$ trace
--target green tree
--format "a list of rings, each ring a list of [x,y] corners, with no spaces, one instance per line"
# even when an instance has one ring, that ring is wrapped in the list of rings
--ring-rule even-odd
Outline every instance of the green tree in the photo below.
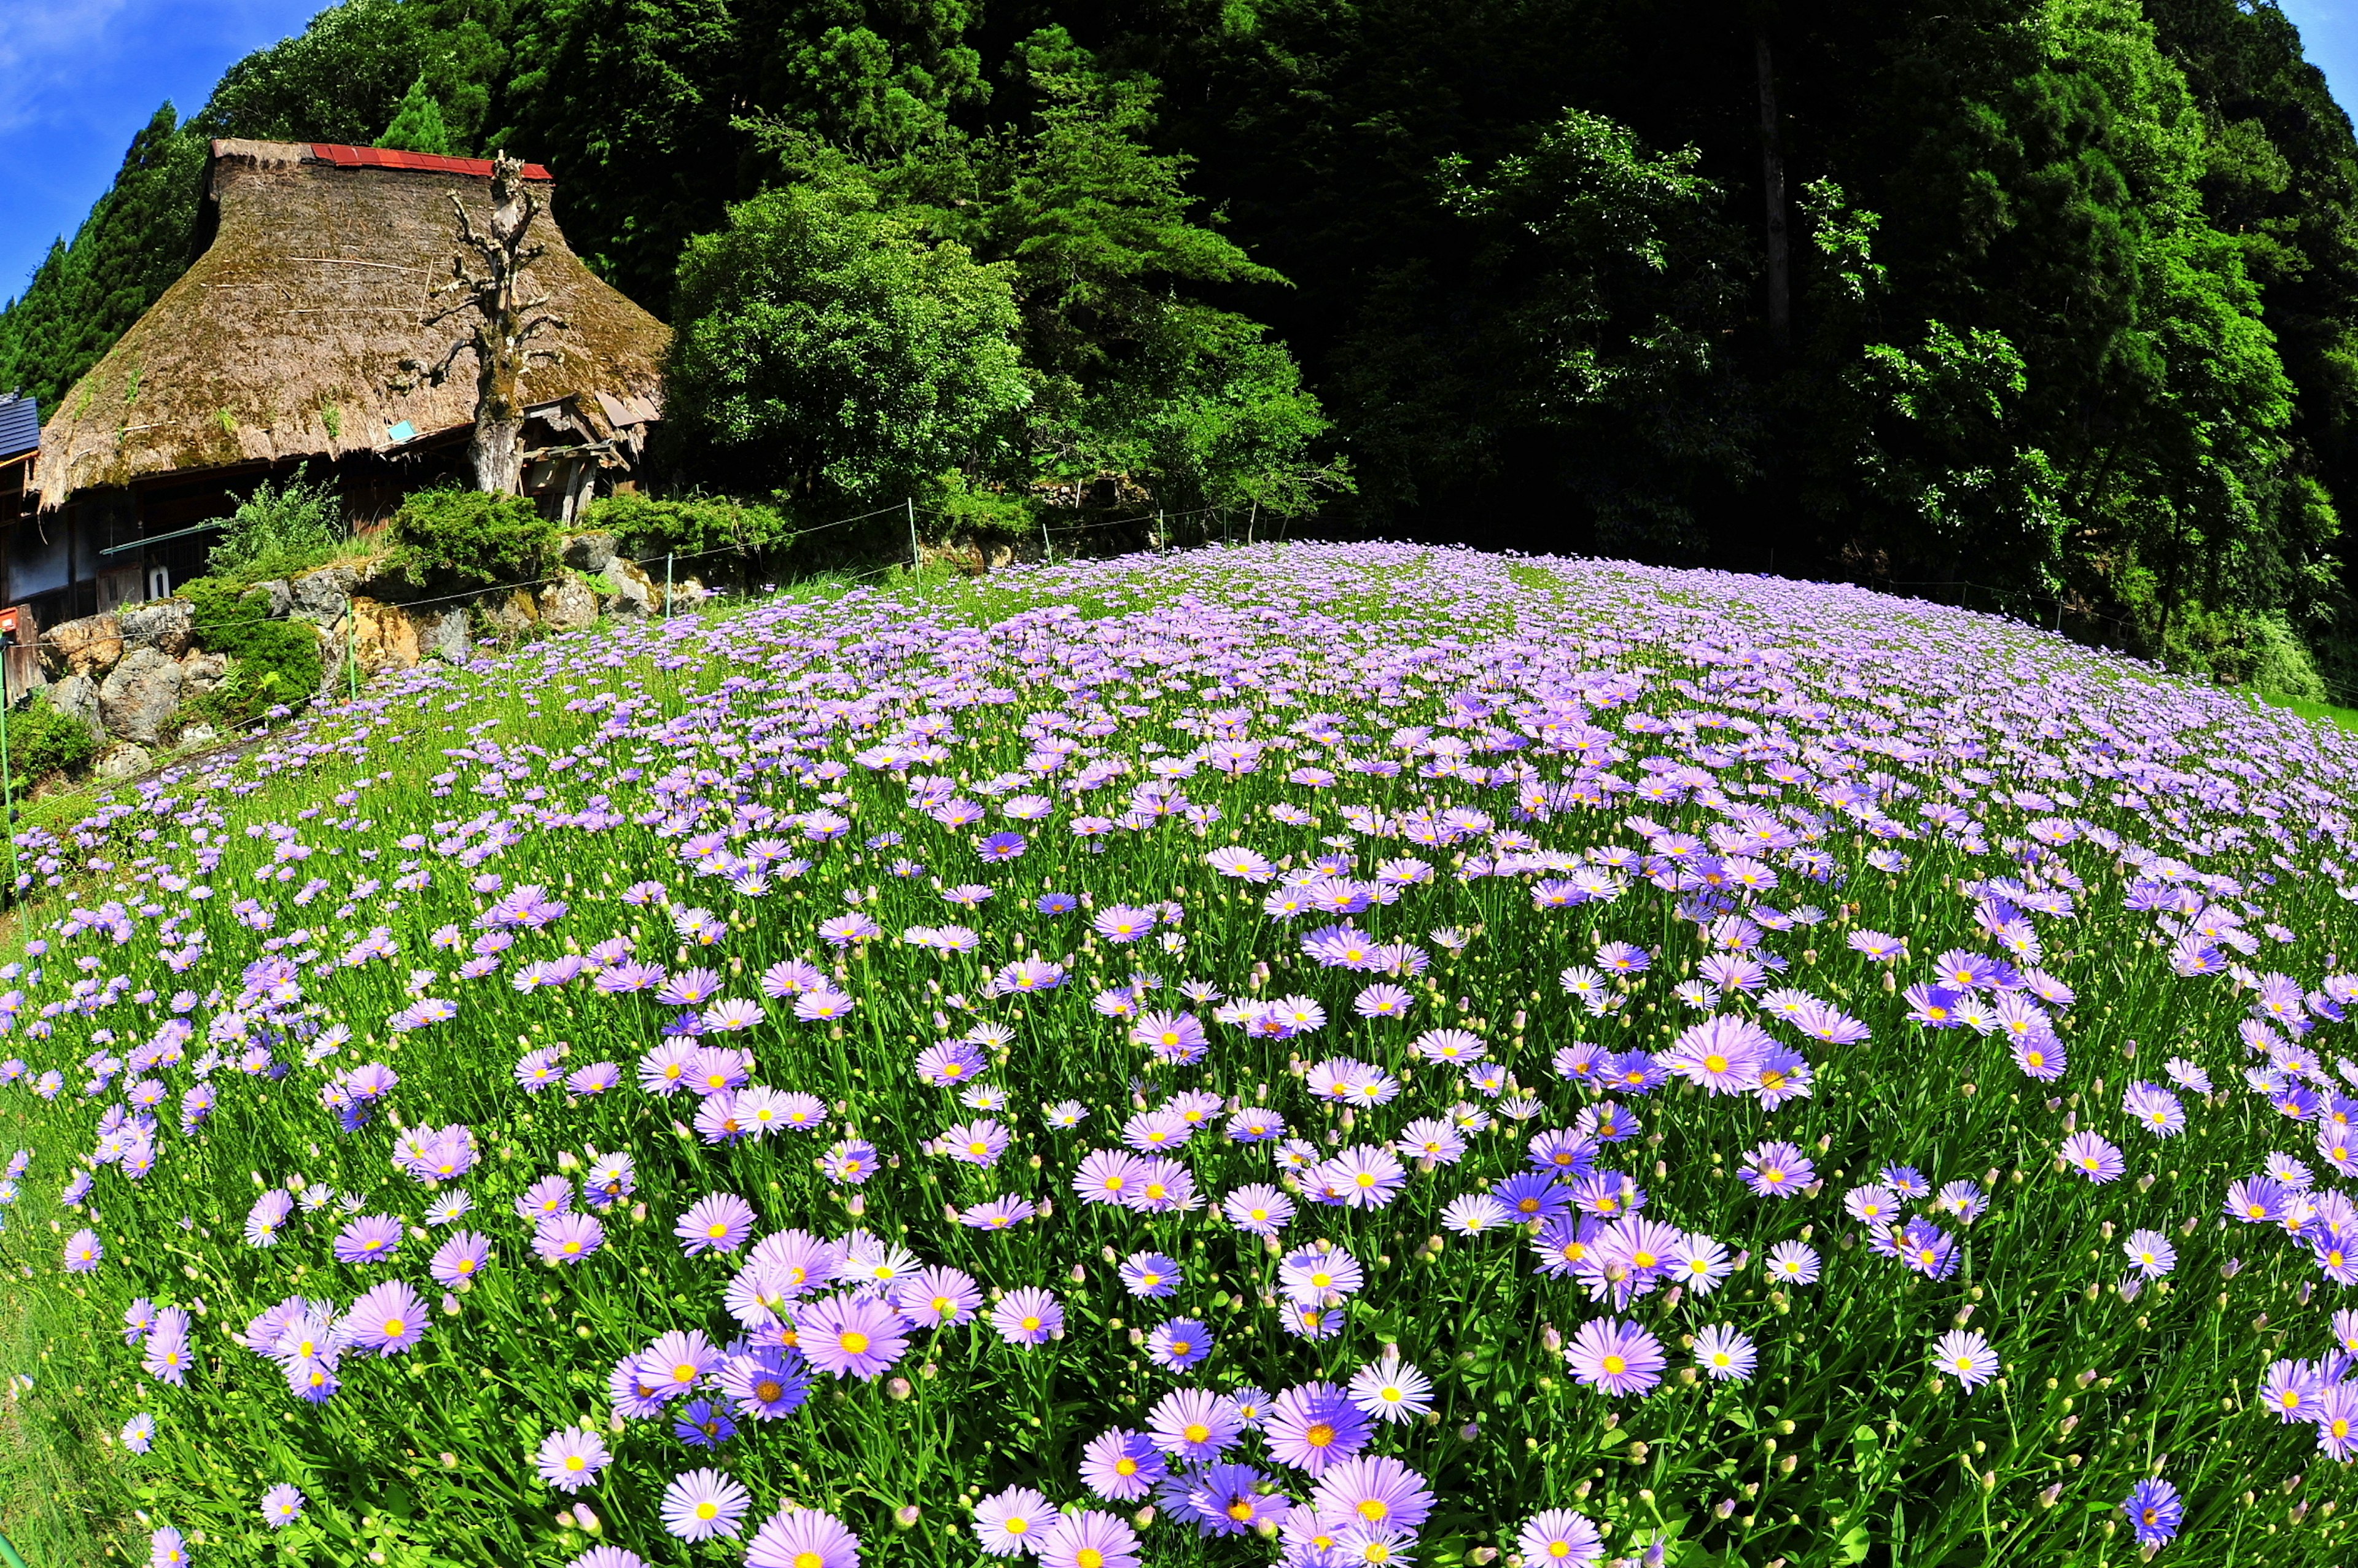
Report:
[[[1210,302],[1206,294],[1284,287],[1285,280],[1195,214],[1187,157],[1152,147],[1159,88],[1151,77],[1109,74],[1061,27],[1038,30],[1014,50],[1011,66],[1024,92],[1024,113],[990,135],[954,148],[934,221],[1013,267],[1024,357],[1038,389],[1024,437],[1030,485],[1065,505],[1154,503],[1173,510],[1252,505],[1285,515],[1307,511],[1321,492],[1347,482],[1347,471],[1314,456],[1329,424],[1290,353],[1256,320]]]
[[[390,124],[373,144],[379,146],[448,157],[455,151],[454,143],[438,102],[422,76],[414,82],[398,107]]]
[[[1001,470],[1031,393],[1012,335],[1019,323],[1007,265],[978,263],[962,244],[928,237],[910,217],[877,209],[872,190],[856,183],[801,185],[763,194],[730,210],[727,228],[693,240],[680,262],[677,295],[679,322],[667,382],[666,419],[698,456],[741,484],[781,488],[806,511],[823,511],[939,488],[953,471]]]
[[[317,14],[302,33],[245,57],[230,67],[194,121],[209,135],[368,146],[389,122],[418,73],[418,59],[431,52],[432,39],[422,24],[421,10],[396,0],[341,0]]]
[[[1750,281],[1741,247],[1719,215],[1720,187],[1697,172],[1698,152],[1653,153],[1626,126],[1595,114],[1569,109],[1519,149],[1481,170],[1464,158],[1443,159],[1437,172],[1440,200],[1464,222],[1467,282],[1482,302],[1444,332],[1404,315],[1407,298],[1387,298],[1352,339],[1368,370],[1353,379],[1361,404],[1414,405],[1434,395],[1454,400],[1471,438],[1391,462],[1394,486],[1433,482],[1415,469],[1419,458],[1496,463],[1503,452],[1548,444],[1566,454],[1556,481],[1582,508],[1595,546],[1607,552],[1695,559],[1707,544],[1696,509],[1704,493],[1749,478],[1746,390],[1716,330]],[[1403,296],[1429,295],[1422,268],[1395,280]],[[1452,422],[1436,411],[1413,419],[1426,427]]]
[[[70,243],[56,243],[23,294],[0,315],[0,387],[22,390],[38,397],[45,415],[183,271],[194,256],[207,142],[202,135],[178,124],[173,107],[167,103],[135,137],[111,188],[94,206]]]

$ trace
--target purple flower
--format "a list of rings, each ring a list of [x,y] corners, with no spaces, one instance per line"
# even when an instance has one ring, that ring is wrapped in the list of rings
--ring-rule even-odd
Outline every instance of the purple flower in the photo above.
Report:
[[[94,1230],[84,1228],[75,1232],[67,1241],[64,1250],[64,1270],[74,1274],[96,1272],[104,1255],[104,1248]]]
[[[1023,835],[1011,831],[1002,831],[977,840],[976,848],[981,860],[988,863],[1001,863],[1020,858],[1028,847],[1028,840]]]
[[[611,1462],[611,1455],[602,1437],[596,1432],[578,1427],[562,1427],[550,1433],[538,1446],[534,1454],[535,1465],[543,1482],[558,1490],[573,1493],[596,1483],[601,1471]]]
[[[750,1505],[750,1495],[743,1487],[724,1473],[708,1468],[695,1470],[674,1477],[666,1487],[661,1503],[661,1516],[666,1531],[684,1541],[698,1541],[719,1537],[733,1538],[738,1532],[738,1523]]]
[[[1552,1509],[1537,1514],[1521,1528],[1517,1543],[1524,1563],[1531,1568],[1585,1568],[1603,1556],[1603,1540],[1595,1523],[1573,1510]]]
[[[913,1329],[947,1326],[969,1321],[981,1305],[982,1293],[973,1279],[960,1271],[947,1268],[927,1268],[903,1278],[895,1284],[890,1295],[893,1307]]]
[[[965,1040],[953,1040],[940,1043],[928,1048],[918,1056],[914,1069],[922,1080],[936,1087],[949,1087],[973,1081],[987,1071],[987,1060],[973,1044]]]
[[[533,1244],[535,1253],[544,1262],[577,1266],[604,1245],[604,1227],[595,1216],[580,1213],[568,1213],[541,1220],[535,1227]]]
[[[408,1284],[394,1280],[377,1285],[356,1300],[339,1325],[341,1336],[353,1348],[387,1357],[408,1349],[421,1342],[427,1316],[425,1304]]]
[[[680,1410],[673,1423],[673,1434],[688,1447],[714,1447],[725,1443],[735,1434],[737,1425],[721,1404],[709,1399],[692,1400]]]
[[[463,1285],[476,1278],[492,1259],[492,1247],[487,1238],[471,1231],[460,1231],[450,1236],[436,1252],[429,1263],[429,1274],[438,1282],[454,1288]]]
[[[872,1379],[898,1360],[906,1348],[906,1327],[892,1307],[878,1298],[846,1292],[803,1304],[794,1315],[797,1346],[814,1367],[837,1377]]]
[[[266,1489],[260,1501],[260,1510],[266,1524],[273,1529],[280,1529],[301,1519],[307,1500],[300,1489],[289,1483],[279,1483]]]
[[[1155,1445],[1168,1455],[1193,1462],[1206,1462],[1217,1457],[1238,1440],[1244,1425],[1231,1401],[1206,1390],[1181,1389],[1167,1394],[1155,1405],[1149,1417],[1149,1433]]]
[[[1143,1433],[1119,1428],[1104,1433],[1086,1445],[1080,1467],[1081,1480],[1098,1496],[1109,1501],[1134,1501],[1148,1495],[1168,1472],[1168,1464],[1162,1451]]]
[[[135,1454],[144,1454],[151,1450],[157,1422],[151,1413],[142,1412],[133,1416],[125,1424],[120,1434],[120,1440],[127,1450]]]
[[[1347,1520],[1366,1527],[1414,1531],[1430,1516],[1435,1497],[1424,1479],[1392,1457],[1361,1454],[1329,1467],[1315,1485],[1310,1504],[1322,1519]]]
[[[1566,1359],[1575,1381],[1616,1396],[1645,1393],[1658,1385],[1666,1359],[1660,1341],[1643,1326],[1613,1319],[1598,1319],[1583,1324],[1566,1347]]]
[[[1323,1475],[1328,1466],[1354,1455],[1365,1445],[1372,1431],[1371,1422],[1340,1387],[1329,1382],[1315,1382],[1282,1391],[1272,1401],[1263,1430],[1270,1454],[1277,1462],[1300,1470],[1314,1479]]]
[[[2078,1172],[2094,1184],[2103,1184],[2116,1179],[2125,1172],[2125,1162],[2119,1149],[2093,1131],[2082,1130],[2066,1139],[2059,1154],[2065,1167]]]
[[[1749,1020],[1728,1016],[1715,1016],[1685,1030],[1658,1061],[1672,1074],[1696,1083],[1714,1094],[1747,1092],[1757,1087],[1759,1060],[1775,1046],[1772,1038]]]
[[[1194,1318],[1177,1318],[1161,1325],[1149,1335],[1146,1346],[1148,1358],[1167,1370],[1183,1371],[1194,1367],[1211,1356],[1215,1344],[1207,1325]]]
[[[798,1351],[772,1346],[760,1346],[730,1357],[721,1367],[720,1388],[735,1403],[738,1413],[758,1420],[778,1420],[798,1409],[808,1396],[809,1379],[803,1357]]]
[[[1740,1177],[1756,1195],[1783,1198],[1798,1197],[1816,1177],[1813,1164],[1794,1143],[1785,1141],[1766,1141],[1746,1154]]]
[[[1123,1260],[1119,1272],[1130,1295],[1145,1298],[1159,1298],[1171,1296],[1183,1277],[1180,1265],[1163,1254],[1151,1252],[1133,1253]]]
[[[1065,1322],[1064,1309],[1051,1292],[1028,1286],[1010,1292],[992,1309],[991,1323],[1006,1344],[1033,1346],[1044,1343],[1060,1333]]]
[[[690,1258],[708,1251],[731,1252],[743,1246],[751,1237],[757,1218],[750,1204],[731,1193],[705,1195],[690,1207],[675,1227],[674,1234],[681,1239],[683,1253]]]
[[[359,1217],[340,1232],[333,1243],[333,1254],[340,1262],[362,1264],[384,1260],[395,1255],[404,1233],[403,1224],[398,1218],[373,1215]]]
[[[958,1223],[969,1228],[996,1231],[1008,1229],[1034,1217],[1038,1212],[1037,1206],[1028,1200],[1010,1195],[1004,1195],[972,1206],[958,1212]]]
[[[1041,1545],[1039,1556],[1042,1568],[1140,1568],[1138,1537],[1130,1523],[1113,1516],[1094,1511],[1083,1510],[1061,1515]]]
[[[2120,1506],[2130,1519],[2136,1541],[2144,1545],[2160,1545],[2168,1542],[2177,1536],[2183,1521],[2184,1508],[2177,1488],[2166,1479],[2152,1478],[2138,1482]]]
[[[758,1529],[747,1551],[746,1568],[860,1568],[860,1557],[859,1539],[832,1515],[821,1511],[789,1506],[776,1513]]]
[[[973,1528],[982,1550],[993,1557],[1011,1557],[1037,1551],[1040,1542],[1061,1516],[1044,1494],[1031,1488],[1017,1487],[1005,1489],[975,1504]]]
[[[1944,1335],[1934,1345],[1931,1359],[1946,1374],[1954,1377],[1968,1394],[1994,1378],[1999,1369],[1998,1357],[1980,1331],[1956,1330]]]
[[[823,1162],[825,1173],[830,1181],[838,1184],[857,1186],[863,1184],[872,1176],[879,1164],[877,1152],[873,1145],[863,1140],[853,1139],[839,1141],[829,1150]]]
[[[1757,1365],[1757,1349],[1749,1337],[1727,1324],[1704,1329],[1696,1337],[1694,1351],[1697,1368],[1714,1381],[1742,1381],[1749,1379]]]

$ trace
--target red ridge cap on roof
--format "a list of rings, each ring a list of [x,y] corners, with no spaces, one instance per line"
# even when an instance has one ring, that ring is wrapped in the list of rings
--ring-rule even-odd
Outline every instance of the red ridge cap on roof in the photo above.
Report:
[[[309,144],[310,153],[320,161],[345,168],[379,168],[490,178],[494,168],[492,160],[455,157],[375,147],[364,147],[330,144]],[[527,180],[552,181],[552,177],[542,165],[527,163],[522,170]]]

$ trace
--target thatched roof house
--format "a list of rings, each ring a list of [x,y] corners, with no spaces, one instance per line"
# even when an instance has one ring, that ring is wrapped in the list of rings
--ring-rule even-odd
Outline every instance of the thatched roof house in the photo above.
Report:
[[[8,602],[113,574],[121,598],[145,598],[159,585],[141,563],[178,557],[175,579],[201,565],[203,523],[225,514],[254,481],[308,461],[313,477],[334,472],[356,519],[381,518],[406,492],[460,471],[475,397],[471,357],[441,385],[395,392],[402,360],[438,361],[463,323],[428,327],[429,288],[449,276],[457,234],[452,195],[479,216],[490,207],[490,162],[333,146],[222,140],[213,143],[206,194],[211,239],[201,256],[51,411],[34,476],[40,542],[9,549]],[[528,373],[527,483],[553,512],[569,512],[596,484],[627,477],[659,412],[665,327],[587,269],[546,213],[532,231],[546,251],[525,277],[571,325],[552,341],[563,359]],[[43,621],[87,609],[60,603]],[[547,171],[528,165],[525,178],[546,183]]]

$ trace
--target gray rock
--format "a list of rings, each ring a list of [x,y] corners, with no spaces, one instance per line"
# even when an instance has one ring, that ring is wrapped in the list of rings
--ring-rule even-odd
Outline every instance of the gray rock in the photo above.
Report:
[[[453,665],[464,665],[472,655],[468,615],[462,606],[449,606],[438,610],[415,613],[421,659],[429,654]]]
[[[184,691],[191,696],[213,690],[226,675],[228,660],[225,655],[191,650],[179,659]]]
[[[189,645],[193,608],[185,600],[168,599],[150,602],[119,611],[117,617],[124,643],[131,647],[151,647],[175,659],[186,653]]]
[[[125,741],[110,747],[97,760],[93,770],[101,780],[118,781],[134,777],[145,773],[152,766],[152,756],[148,750],[138,744]]]
[[[64,622],[50,630],[44,638],[46,662],[53,673],[103,677],[123,655],[124,645],[117,616],[110,613]]]
[[[266,601],[266,615],[273,618],[283,618],[288,615],[293,604],[292,589],[287,581],[277,579],[256,584],[250,593],[262,596]]]
[[[575,577],[565,577],[543,589],[538,597],[538,608],[543,626],[552,632],[575,630],[592,625],[598,617],[598,598],[588,583]]]
[[[49,702],[59,711],[79,719],[92,730],[103,732],[99,710],[99,683],[88,676],[70,675],[48,685],[47,689]]]
[[[338,566],[294,579],[289,586],[294,615],[323,624],[343,619],[359,576],[352,568]]]
[[[594,531],[576,537],[567,543],[564,553],[564,564],[576,569],[594,575],[604,572],[609,562],[616,558],[617,540],[612,534]]]
[[[539,608],[530,593],[520,589],[493,594],[478,602],[487,622],[495,633],[502,635],[528,635],[539,626]]]
[[[618,557],[610,560],[600,574],[611,590],[614,602],[611,607],[616,613],[644,616],[654,613],[662,590],[636,565]]]
[[[149,745],[157,741],[177,706],[182,683],[182,669],[177,662],[151,648],[141,648],[124,656],[99,688],[98,711],[105,730],[127,740]]]

